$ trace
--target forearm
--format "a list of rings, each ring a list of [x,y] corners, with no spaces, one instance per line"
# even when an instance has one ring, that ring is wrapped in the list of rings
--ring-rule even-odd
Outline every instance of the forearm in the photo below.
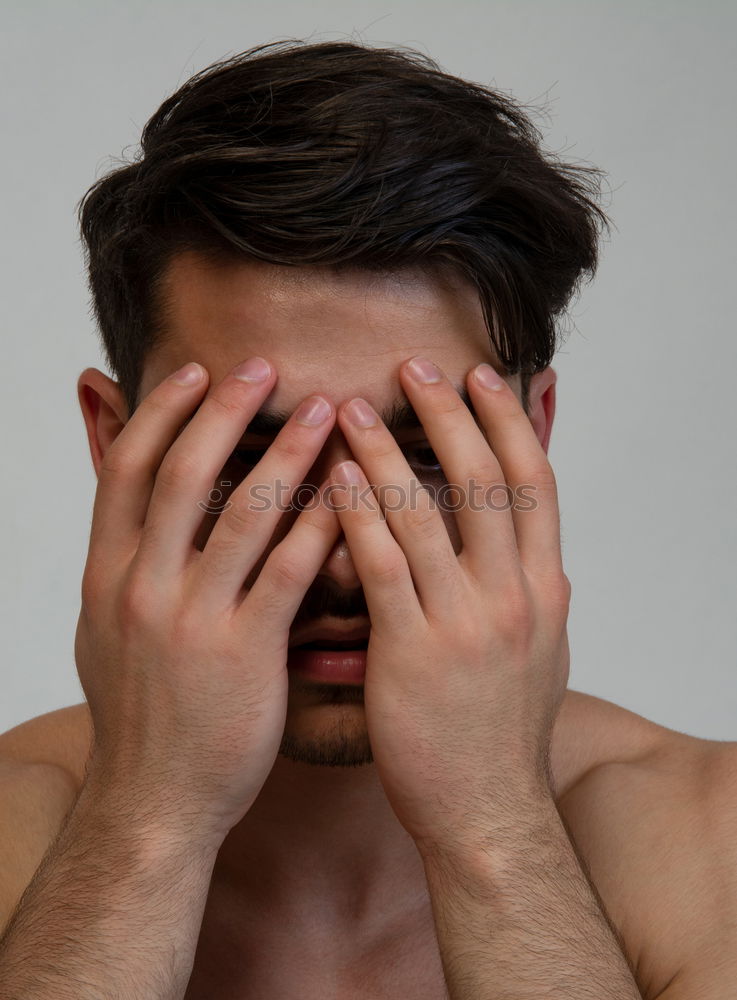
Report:
[[[117,1000],[174,1000],[184,996],[191,970],[217,849],[186,838],[152,816],[144,821],[134,804],[128,809],[119,796],[94,794],[84,787],[61,832],[44,859],[18,905],[0,943],[0,997],[9,1000],[98,1000],[103,996]]]
[[[451,1000],[538,1000],[563,997],[572,1000],[642,1000],[633,973],[580,865],[552,799],[544,798],[511,822],[490,827],[488,836],[460,847],[422,851],[445,976]]]

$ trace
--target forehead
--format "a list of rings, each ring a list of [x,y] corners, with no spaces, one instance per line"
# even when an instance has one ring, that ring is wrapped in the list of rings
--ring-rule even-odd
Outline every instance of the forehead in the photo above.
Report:
[[[355,269],[337,271],[326,266],[290,267],[247,260],[214,263],[191,251],[173,258],[161,285],[161,315],[166,336],[147,364],[142,386],[142,397],[178,366],[192,359],[200,362],[210,371],[209,393],[234,365],[255,353],[266,357],[276,366],[279,378],[268,402],[275,408],[289,409],[310,392],[326,392],[336,404],[357,394],[382,407],[403,394],[397,378],[401,362],[416,354],[428,355],[459,385],[469,368],[483,360],[495,361],[476,289],[455,274],[406,268],[382,274]]]

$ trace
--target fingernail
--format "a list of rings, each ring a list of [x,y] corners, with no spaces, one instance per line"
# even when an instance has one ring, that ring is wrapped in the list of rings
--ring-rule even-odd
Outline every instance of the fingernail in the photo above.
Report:
[[[270,375],[271,371],[270,365],[262,357],[253,357],[240,364],[234,369],[232,374],[237,378],[244,381],[252,382],[263,381]]]
[[[358,397],[351,400],[345,408],[345,412],[350,422],[359,427],[367,427],[374,426],[377,422],[376,414],[372,407],[362,398]]]
[[[409,361],[407,366],[410,373],[417,381],[424,383],[436,383],[441,381],[442,375],[438,368],[430,360],[420,357],[415,357]]]
[[[475,379],[484,387],[496,390],[500,390],[504,385],[504,381],[501,377],[491,365],[487,363],[482,363],[475,368],[474,373]]]
[[[203,368],[198,364],[193,362],[186,365],[170,376],[170,380],[180,385],[192,385],[198,382],[202,379],[204,372]]]
[[[337,465],[333,474],[336,482],[347,485],[356,485],[360,484],[361,480],[359,468],[355,462],[351,461],[345,461]]]
[[[330,416],[331,410],[331,406],[329,402],[322,397],[317,395],[308,398],[301,403],[295,413],[295,419],[303,425],[312,426],[316,426],[322,423]]]

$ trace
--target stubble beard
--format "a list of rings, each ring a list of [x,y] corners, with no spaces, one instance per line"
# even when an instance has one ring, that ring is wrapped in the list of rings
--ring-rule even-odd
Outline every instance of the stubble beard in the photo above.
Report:
[[[364,714],[355,708],[341,709],[341,705],[362,706],[364,697],[363,685],[311,684],[306,686],[311,704],[335,706],[333,718],[327,732],[307,735],[291,731],[288,719],[279,749],[279,755],[293,761],[321,767],[361,767],[373,763],[374,759],[365,725],[356,720]]]

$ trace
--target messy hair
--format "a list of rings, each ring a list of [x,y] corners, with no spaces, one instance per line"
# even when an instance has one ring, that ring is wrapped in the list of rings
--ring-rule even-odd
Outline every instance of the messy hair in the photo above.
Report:
[[[376,48],[350,42],[307,43],[292,39],[258,46],[197,72],[160,105],[143,129],[140,153],[95,182],[79,202],[79,217],[93,306],[106,358],[131,412],[136,409],[145,359],[165,335],[161,304],[165,271],[175,253],[194,249],[215,258],[253,258],[281,265],[323,265],[385,271],[406,266],[450,267],[476,287],[493,349],[504,375],[520,374],[525,409],[530,377],[550,364],[560,342],[560,318],[583,278],[591,279],[597,267],[599,237],[609,222],[599,202],[603,172],[591,165],[565,163],[541,148],[542,135],[521,104],[497,91],[449,74],[428,56],[406,47]]]

